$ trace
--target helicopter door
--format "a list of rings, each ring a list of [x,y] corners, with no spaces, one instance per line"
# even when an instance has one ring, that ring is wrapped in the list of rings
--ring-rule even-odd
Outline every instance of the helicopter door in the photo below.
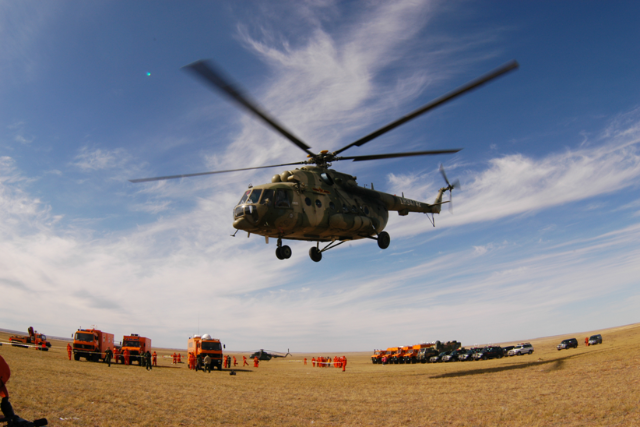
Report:
[[[292,228],[295,224],[297,219],[297,215],[292,208],[292,198],[293,194],[291,190],[285,189],[275,189],[275,207],[278,213],[278,217],[275,224],[277,228],[286,229]]]

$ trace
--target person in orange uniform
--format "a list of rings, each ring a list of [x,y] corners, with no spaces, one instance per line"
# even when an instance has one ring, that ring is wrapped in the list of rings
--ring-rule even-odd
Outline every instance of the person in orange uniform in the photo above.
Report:
[[[71,360],[72,348],[70,344],[68,342],[67,347],[68,359]]]
[[[123,351],[124,363],[125,365],[129,365],[130,363],[130,354],[128,349],[126,349]]]
[[[176,364],[177,358],[177,356],[175,352],[172,355],[172,364]]]
[[[152,355],[152,365],[153,367],[157,367],[157,354],[155,350]]]
[[[118,363],[118,359],[119,351],[117,347],[115,347],[113,348],[114,358],[114,363],[116,364]]]
[[[233,366],[236,367],[237,365],[238,364],[235,356],[233,356]]]
[[[315,357],[312,357],[311,363],[312,361],[312,367],[315,367],[316,365],[316,361]]]
[[[257,356],[255,356],[254,359],[254,368],[258,368],[259,366],[259,360]]]
[[[585,339],[585,345],[588,346],[589,346],[589,342],[588,342],[589,340],[587,336]]]
[[[305,356],[304,361],[304,365],[307,365],[307,359]]]
[[[182,363],[181,360],[181,355],[179,352],[177,356],[178,357],[177,360],[178,363]]]
[[[249,366],[249,364],[247,362],[246,356],[243,355],[243,367],[245,366]]]
[[[345,372],[347,363],[347,360],[346,356],[342,356],[342,371]]]

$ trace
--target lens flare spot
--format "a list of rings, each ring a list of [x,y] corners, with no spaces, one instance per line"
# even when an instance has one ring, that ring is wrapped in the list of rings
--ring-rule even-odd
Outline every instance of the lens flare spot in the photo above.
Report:
[[[147,76],[151,76],[151,73],[149,72],[146,73]]]

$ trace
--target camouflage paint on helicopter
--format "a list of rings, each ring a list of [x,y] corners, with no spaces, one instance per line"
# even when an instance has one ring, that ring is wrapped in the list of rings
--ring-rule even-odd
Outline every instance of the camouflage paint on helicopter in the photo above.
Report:
[[[185,67],[254,114],[272,128],[308,154],[308,160],[290,163],[236,169],[130,180],[133,182],[144,182],[295,165],[306,165],[273,176],[271,183],[256,186],[247,190],[233,211],[234,228],[256,234],[277,239],[276,257],[287,260],[291,255],[291,247],[282,244],[283,239],[310,241],[317,242],[308,252],[314,262],[322,260],[322,253],[347,241],[368,238],[377,240],[379,248],[386,249],[390,243],[389,234],[383,230],[387,224],[389,211],[396,211],[402,216],[415,212],[436,214],[441,211],[442,200],[444,192],[459,188],[459,182],[450,183],[442,167],[440,171],[447,185],[440,189],[433,204],[416,201],[378,191],[357,185],[356,177],[330,169],[332,162],[344,160],[363,161],[405,157],[455,153],[461,150],[453,149],[357,156],[338,156],[344,151],[354,146],[360,146],[397,127],[464,93],[468,92],[518,67],[517,62],[512,61],[477,79],[439,98],[369,134],[333,152],[325,150],[313,154],[309,146],[295,136],[269,115],[237,87],[205,61],[197,61]],[[321,250],[319,242],[329,242]]]

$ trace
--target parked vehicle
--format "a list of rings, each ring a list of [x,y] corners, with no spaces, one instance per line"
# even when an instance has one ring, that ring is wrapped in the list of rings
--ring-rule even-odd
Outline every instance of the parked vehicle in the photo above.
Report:
[[[430,343],[421,343],[423,344],[418,344],[411,347],[409,349],[404,356],[404,360],[405,364],[413,364],[418,362],[418,355],[422,349],[427,348],[433,347],[435,345]]]
[[[95,361],[104,360],[107,349],[114,350],[114,334],[103,332],[94,328],[90,329],[78,329],[73,336],[73,342],[72,346],[73,350],[74,360],[78,361],[82,356],[88,361]]]
[[[459,348],[461,349],[457,349],[442,357],[442,362],[452,362],[459,361],[458,356],[462,354],[466,353],[467,350],[463,348]]]
[[[443,357],[447,356],[447,355],[452,352],[442,352],[437,355],[431,357],[429,360],[430,363],[436,363],[441,362]]]
[[[557,350],[559,351],[563,349],[576,348],[578,347],[578,342],[576,338],[572,338],[570,339],[566,339],[562,341],[558,346],[557,344]]]
[[[381,364],[382,362],[382,357],[387,354],[387,351],[385,350],[378,350],[376,349],[371,357],[372,363],[375,364]]]
[[[438,355],[438,349],[437,351],[435,347],[426,347],[428,348],[423,348],[419,351],[417,356],[416,357],[416,361],[422,363],[428,363],[430,358]]]
[[[476,352],[480,350],[481,349],[474,348],[470,349],[465,352],[458,355],[458,359],[461,361],[473,361],[475,357],[473,357]]]
[[[389,359],[390,364],[391,363],[398,364],[403,364],[405,363],[404,356],[409,350],[412,346],[403,346],[405,347],[398,348],[398,350],[394,353],[393,353]]]
[[[121,352],[128,350],[130,357],[130,362],[132,365],[134,361],[137,361],[140,366],[142,365],[142,355],[147,351],[151,351],[151,344],[152,340],[149,338],[141,337],[137,334],[132,334],[129,336],[124,336],[122,341]],[[119,358],[122,363],[124,363],[124,355],[120,354]]]
[[[212,338],[208,333],[201,336],[196,335],[188,339],[188,353],[197,358],[199,355],[203,359],[208,355],[211,359],[211,363],[212,369],[217,368],[222,371],[223,359],[223,348],[219,339]],[[259,356],[255,354],[250,356],[251,360],[255,356]],[[269,360],[271,356],[265,360]]]
[[[13,347],[14,346],[26,348],[31,346],[36,348],[36,350],[48,351],[52,344],[48,341],[46,336],[35,331],[33,327],[30,326],[28,329],[28,336],[18,335],[14,335],[9,337],[9,341]]]
[[[534,350],[533,346],[529,343],[522,343],[517,345],[513,348],[513,349],[509,351],[509,355],[511,356],[529,354],[533,354]]]
[[[479,351],[474,354],[474,360],[484,360],[496,358],[502,358],[504,354],[503,349],[499,346],[488,346]]]
[[[591,347],[591,345],[602,344],[602,336],[599,334],[595,335],[593,335],[590,337],[588,342]]]
[[[503,355],[506,357],[510,356],[509,353],[515,346],[505,346],[507,347],[503,347]]]

